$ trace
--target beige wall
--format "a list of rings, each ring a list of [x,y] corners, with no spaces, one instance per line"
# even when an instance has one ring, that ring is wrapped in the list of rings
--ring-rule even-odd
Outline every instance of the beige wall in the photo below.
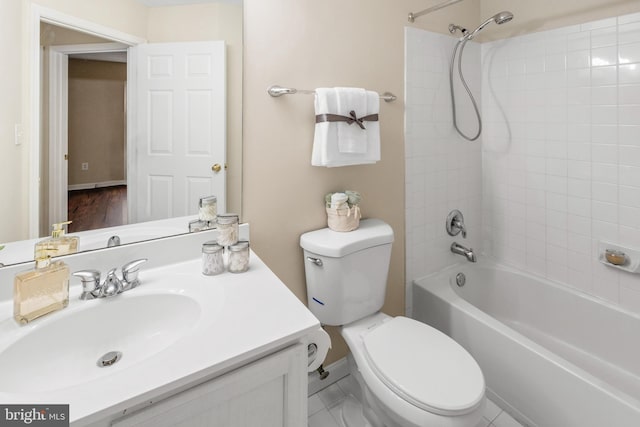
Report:
[[[241,212],[242,194],[242,69],[243,65],[242,51],[243,47],[242,34],[242,6],[237,4],[218,3],[220,4],[199,4],[184,6],[159,7],[149,9],[147,40],[150,42],[224,40],[226,45],[227,73],[227,163],[229,167],[227,171],[227,211]]]
[[[10,241],[25,237],[28,225],[26,216],[27,202],[24,196],[25,192],[26,176],[24,172],[28,151],[28,143],[18,146],[14,145],[14,124],[22,122],[23,94],[21,93],[23,76],[22,57],[22,47],[20,43],[15,43],[22,38],[21,16],[22,10],[21,2],[13,1],[4,1],[0,7],[0,44],[3,54],[3,63],[0,81],[0,182],[9,184],[3,188],[2,203],[0,203],[0,242]]]
[[[28,0],[23,2],[30,5],[33,4],[50,9],[126,33],[138,37],[145,38],[147,30],[147,12],[148,8],[141,3],[135,0],[93,0],[89,1],[83,0]],[[30,23],[30,11],[26,11],[29,16],[24,16]]]
[[[69,122],[68,126],[69,142],[68,181],[69,185],[88,184],[125,180],[125,94],[127,71],[126,63],[69,59]],[[88,170],[81,170],[81,163],[89,163]]]
[[[303,232],[327,226],[322,196],[329,191],[350,189],[362,192],[362,216],[380,218],[392,226],[395,234],[385,311],[392,315],[404,314],[404,143],[403,135],[404,103],[404,29],[409,11],[424,8],[426,2],[414,1],[401,2],[360,0],[330,0],[313,2],[293,0],[245,0],[244,171],[243,211],[245,220],[251,224],[252,248],[298,297],[306,302],[303,257],[298,241]],[[313,167],[310,163],[314,126],[313,96],[303,94],[276,98],[269,97],[266,90],[272,83],[304,89],[326,86],[358,86],[381,92],[390,91],[399,97],[394,103],[382,103],[380,115],[382,161],[375,165],[328,168]],[[417,23],[446,31],[447,16],[477,16],[479,12],[476,2],[465,2]],[[334,346],[327,363],[344,356],[347,348],[334,328],[329,328]]]

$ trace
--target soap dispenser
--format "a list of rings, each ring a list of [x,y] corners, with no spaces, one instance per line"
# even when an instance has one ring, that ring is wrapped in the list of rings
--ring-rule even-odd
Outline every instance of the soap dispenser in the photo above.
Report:
[[[44,259],[46,256],[51,254],[48,250],[55,250],[55,256],[59,256],[68,254],[77,253],[79,246],[79,237],[75,236],[66,236],[63,226],[72,223],[70,221],[59,223],[52,224],[52,236],[36,243],[35,250],[34,259]]]
[[[68,266],[62,261],[51,262],[49,253],[45,253],[44,257],[37,259],[35,269],[17,274],[14,280],[14,319],[21,324],[25,324],[39,317],[54,311],[65,308],[69,302],[69,282],[70,272]]]

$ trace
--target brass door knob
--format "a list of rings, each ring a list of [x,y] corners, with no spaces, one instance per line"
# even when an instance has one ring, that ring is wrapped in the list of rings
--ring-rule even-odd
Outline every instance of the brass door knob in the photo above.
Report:
[[[210,168],[216,173],[217,173],[221,171],[222,167],[220,164],[216,163]]]

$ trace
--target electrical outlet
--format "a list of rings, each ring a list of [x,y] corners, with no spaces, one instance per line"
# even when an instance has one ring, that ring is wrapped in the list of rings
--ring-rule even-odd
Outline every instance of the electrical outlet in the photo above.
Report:
[[[89,168],[89,164],[88,162],[85,162],[81,163],[81,170],[83,171],[87,171]]]

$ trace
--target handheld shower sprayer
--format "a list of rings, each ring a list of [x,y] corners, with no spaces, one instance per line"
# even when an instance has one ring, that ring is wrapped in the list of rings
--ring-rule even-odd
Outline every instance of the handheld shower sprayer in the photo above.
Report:
[[[452,34],[459,30],[462,34],[462,36],[455,45],[450,63],[450,87],[453,115],[453,125],[457,132],[464,138],[469,141],[475,141],[480,135],[482,131],[482,120],[475,100],[464,78],[462,71],[462,56],[464,48],[467,42],[472,39],[484,28],[492,22],[494,22],[499,25],[511,21],[514,17],[512,13],[508,11],[503,11],[496,14],[485,21],[473,31],[471,32],[460,26],[451,23],[448,28]],[[453,79],[453,72],[456,55],[459,47],[458,62],[458,68],[460,80],[468,95],[474,108],[478,122],[478,129],[476,134],[472,137],[466,135],[458,128],[457,119]]]
[[[496,14],[485,21],[474,30],[475,31],[470,32],[465,28],[454,24],[450,24],[448,28],[450,33],[455,33],[458,29],[462,34],[462,38],[468,40],[473,39],[477,34],[479,32],[492,22],[494,22],[499,25],[511,21],[513,18],[513,14],[508,11],[503,11]]]
[[[503,11],[495,15],[488,19],[484,22],[470,34],[465,36],[470,40],[474,38],[476,34],[489,24],[492,22],[494,22],[499,25],[511,21],[513,18],[513,14],[507,11]]]

